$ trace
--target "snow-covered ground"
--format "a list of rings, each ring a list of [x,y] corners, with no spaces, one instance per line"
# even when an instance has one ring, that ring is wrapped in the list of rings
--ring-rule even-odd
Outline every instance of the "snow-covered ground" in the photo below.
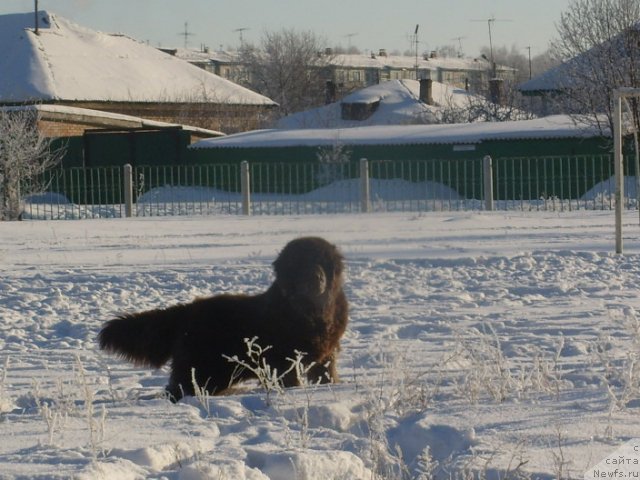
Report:
[[[625,212],[625,256],[613,255],[614,212],[585,210],[574,212],[479,212],[261,217],[219,216],[4,223],[0,230],[0,478],[332,479],[455,478],[577,478],[640,433],[640,231],[637,212]],[[191,398],[174,405],[160,396],[168,373],[137,368],[97,351],[95,338],[103,322],[117,314],[185,302],[197,296],[226,292],[259,292],[272,282],[270,263],[288,240],[306,234],[321,235],[339,245],[347,259],[346,291],[352,307],[339,365],[342,383],[329,386],[307,386],[268,395],[256,384],[249,384],[227,397]],[[634,447],[620,454],[633,461]]]

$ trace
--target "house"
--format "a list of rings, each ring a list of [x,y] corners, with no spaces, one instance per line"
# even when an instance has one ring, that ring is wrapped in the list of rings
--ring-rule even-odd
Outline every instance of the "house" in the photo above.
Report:
[[[609,111],[613,90],[618,87],[640,87],[638,76],[640,69],[640,58],[637,53],[640,42],[640,23],[636,25],[621,32],[573,57],[568,59],[518,86],[518,90],[524,95],[536,100],[540,105],[539,110],[544,114],[564,112],[579,113],[590,113],[594,109],[600,112]],[[581,98],[578,102],[572,101],[576,98]],[[586,44],[591,41],[587,39]]]
[[[558,100],[568,88],[571,88],[571,72],[574,72],[580,62],[580,59],[570,59],[569,61],[559,64],[519,85],[517,88],[523,96],[529,97],[530,108],[539,112],[543,115],[547,115],[561,113],[567,110],[566,106]]]
[[[550,195],[580,195],[589,188],[611,175],[610,138],[606,138],[593,126],[576,124],[569,116],[554,116],[530,120],[427,125],[381,125],[347,128],[321,129],[269,130],[242,133],[198,142],[189,147],[189,160],[194,164],[237,165],[244,161],[248,162],[260,182],[266,185],[266,191],[276,191],[276,172],[290,171],[290,177],[309,191],[324,184],[325,174],[331,173],[330,178],[337,180],[358,177],[359,159],[368,158],[371,178],[401,179],[413,182],[434,182],[445,185],[466,198],[477,199],[482,189],[482,167],[485,156],[493,157],[496,175],[512,181],[503,182],[495,193],[497,199],[534,199]],[[579,182],[570,172],[581,172]]]
[[[481,122],[461,124],[414,125],[379,125],[349,128],[321,128],[282,130],[272,129],[247,132],[196,142],[189,147],[192,154],[191,161],[195,163],[233,163],[245,160],[252,162],[316,162],[319,149],[343,147],[351,151],[351,160],[366,158],[373,160],[405,160],[481,158],[486,155],[497,157],[552,156],[567,155],[596,155],[607,153],[610,146],[610,139],[603,139],[601,132],[592,125],[577,123],[567,115],[558,115],[538,119],[502,122]]]
[[[110,166],[116,164],[152,164],[169,165],[184,162],[188,145],[199,140],[225,135],[223,133],[196,127],[155,121],[126,115],[74,107],[58,104],[31,104],[27,105],[0,107],[0,112],[10,114],[27,112],[35,123],[39,132],[45,137],[52,138],[54,148],[62,147],[63,151],[61,166],[67,167]]]
[[[326,71],[324,80],[334,82],[339,91],[346,92],[359,88],[391,80],[408,79],[428,79],[454,87],[467,90],[473,93],[479,93],[488,91],[489,81],[494,75],[491,68],[491,63],[485,58],[440,57],[434,52],[419,56],[389,55],[385,49],[381,49],[376,53],[372,52],[368,55],[340,54],[335,55],[329,48],[325,53],[329,66]],[[517,70],[510,67],[496,65],[495,76],[507,81],[515,80]]]
[[[489,60],[485,58],[440,57],[434,52],[418,56],[391,55],[384,49],[366,54],[336,54],[329,48],[317,53],[322,59],[321,66],[317,68],[316,76],[322,85],[328,85],[332,90],[329,95],[331,101],[359,89],[392,80],[411,80],[428,79],[474,93],[482,93],[488,90],[490,81],[494,76]],[[237,52],[221,51],[210,51],[206,48],[199,52],[177,49],[171,51],[176,56],[217,74],[234,82],[243,83],[247,77],[247,70]],[[505,81],[515,81],[517,69],[497,64],[495,76]]]
[[[265,114],[276,105],[272,100],[143,43],[121,34],[108,34],[88,29],[51,12],[41,11],[36,13],[0,15],[0,44],[4,45],[0,53],[0,105],[51,104],[115,113],[175,124],[186,124],[214,131],[235,132],[256,128]]]
[[[420,81],[405,79],[403,80],[392,80],[360,89],[346,96],[340,100],[321,107],[289,115],[280,119],[275,126],[279,129],[314,128],[343,128],[372,125],[396,125],[440,123],[446,109],[465,108],[475,96],[463,89],[425,79]]]

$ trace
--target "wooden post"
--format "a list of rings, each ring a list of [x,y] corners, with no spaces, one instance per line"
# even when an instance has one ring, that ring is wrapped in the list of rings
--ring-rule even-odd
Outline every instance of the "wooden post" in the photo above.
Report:
[[[242,215],[251,215],[250,183],[250,176],[249,163],[246,161],[241,161],[241,182],[242,204]]]
[[[492,158],[487,154],[483,159],[483,183],[485,206],[485,210],[490,211],[494,211],[493,186],[493,177]]]
[[[133,187],[132,172],[132,168],[131,164],[125,164],[123,169],[124,181],[124,193],[125,215],[127,218],[132,217],[133,213]]]
[[[361,190],[360,188],[361,211],[363,213],[368,213],[371,211],[370,192],[369,171],[368,160],[365,158],[360,158],[360,182]]]
[[[621,129],[622,125],[621,118],[621,90],[615,90],[613,98],[614,124],[614,163],[615,185],[615,251],[618,255],[623,253],[622,224],[624,192],[624,188],[622,162],[622,134]]]

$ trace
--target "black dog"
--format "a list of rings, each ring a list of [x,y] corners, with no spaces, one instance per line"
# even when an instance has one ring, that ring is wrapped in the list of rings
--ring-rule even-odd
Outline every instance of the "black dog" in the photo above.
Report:
[[[289,242],[274,262],[275,280],[266,292],[254,296],[224,294],[196,300],[192,303],[121,316],[108,322],[98,335],[100,348],[115,353],[137,365],[158,368],[171,360],[171,375],[167,390],[174,402],[195,392],[193,380],[210,394],[219,394],[236,382],[255,377],[249,369],[238,371],[237,365],[224,358],[237,356],[239,360],[248,361],[246,339],[257,337],[256,343],[265,349],[263,357],[268,365],[279,372],[288,370],[297,351],[304,353],[302,365],[309,368],[307,375],[310,381],[337,382],[336,357],[340,347],[339,342],[345,330],[348,318],[348,304],[342,288],[343,257],[334,245],[319,237],[304,237]],[[293,370],[283,378],[284,386],[297,386],[301,381]]]

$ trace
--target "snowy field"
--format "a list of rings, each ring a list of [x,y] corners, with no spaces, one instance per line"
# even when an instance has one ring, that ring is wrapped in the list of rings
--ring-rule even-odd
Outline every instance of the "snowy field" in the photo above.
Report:
[[[640,232],[637,212],[625,212],[625,256],[614,255],[613,211],[558,212],[481,212],[273,217],[228,216],[61,221],[30,221],[0,224],[0,478],[163,479],[289,479],[580,478],[601,461],[640,434]],[[307,386],[268,394],[257,384],[247,384],[227,397],[188,398],[175,405],[161,397],[168,371],[139,369],[99,352],[95,340],[102,323],[117,314],[170,305],[217,292],[262,292],[272,280],[270,263],[288,240],[306,234],[321,235],[340,246],[347,259],[346,291],[352,308],[339,365],[342,383],[329,386]],[[633,447],[624,458],[633,458]]]

